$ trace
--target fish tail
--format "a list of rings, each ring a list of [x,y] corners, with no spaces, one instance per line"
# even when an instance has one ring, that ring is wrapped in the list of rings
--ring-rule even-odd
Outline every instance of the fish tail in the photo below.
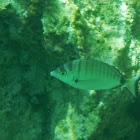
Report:
[[[129,79],[127,79],[125,85],[126,87],[135,97],[138,96],[138,83],[140,79],[140,72],[139,74]]]

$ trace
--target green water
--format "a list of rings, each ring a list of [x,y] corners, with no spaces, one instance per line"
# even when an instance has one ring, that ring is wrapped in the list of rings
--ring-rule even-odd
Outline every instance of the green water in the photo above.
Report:
[[[82,58],[94,58],[105,62],[117,67],[122,74],[127,78],[133,77],[140,72],[140,9],[140,2],[136,0],[111,0],[107,1],[103,0],[50,0],[52,1],[26,0],[0,0],[0,140],[140,140],[140,97],[134,98],[126,88],[122,90],[119,88],[107,91],[86,91],[73,88],[50,76],[50,72],[59,66],[71,60]],[[140,92],[140,82],[138,87]]]

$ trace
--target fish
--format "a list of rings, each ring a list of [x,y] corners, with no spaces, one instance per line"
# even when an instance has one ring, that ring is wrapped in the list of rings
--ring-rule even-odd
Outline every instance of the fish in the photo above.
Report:
[[[120,73],[118,69],[113,66],[101,61],[94,59],[89,58],[87,59],[77,59],[66,63],[62,65],[56,69],[50,72],[50,75],[58,79],[63,82],[72,86],[78,89],[89,90],[106,90],[113,89],[119,87],[125,87],[135,96],[139,95],[138,94],[138,82],[140,79],[140,73],[137,75],[129,79],[127,79]]]

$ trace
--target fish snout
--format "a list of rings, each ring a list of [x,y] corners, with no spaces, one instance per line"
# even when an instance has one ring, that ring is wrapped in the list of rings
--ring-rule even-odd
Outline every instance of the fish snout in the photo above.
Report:
[[[50,74],[52,77],[54,75],[54,71],[51,71]]]

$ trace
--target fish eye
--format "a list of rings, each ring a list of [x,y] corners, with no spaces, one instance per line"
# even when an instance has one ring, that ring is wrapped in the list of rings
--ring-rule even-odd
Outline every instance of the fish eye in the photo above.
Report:
[[[62,71],[61,74],[62,75],[64,76],[68,73],[66,71]]]

